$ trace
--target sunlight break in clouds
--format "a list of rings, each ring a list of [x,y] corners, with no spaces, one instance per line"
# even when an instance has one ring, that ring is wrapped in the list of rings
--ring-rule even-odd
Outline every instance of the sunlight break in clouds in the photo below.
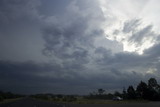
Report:
[[[156,44],[157,35],[158,35],[151,25],[150,24],[154,21],[150,20],[145,20],[145,16],[140,15],[143,14],[141,13],[146,14],[148,9],[147,7],[149,6],[152,7],[147,3],[152,3],[147,0],[148,1],[136,1],[126,0],[122,1],[122,0],[119,1],[115,0],[111,1],[107,0],[100,0],[100,3],[102,11],[106,19],[110,18],[110,22],[106,22],[108,26],[106,27],[104,24],[104,29],[106,36],[107,39],[111,40],[115,40],[119,42],[123,45],[123,51],[134,52],[138,53],[139,54],[143,54],[143,51],[151,47],[155,44]]]

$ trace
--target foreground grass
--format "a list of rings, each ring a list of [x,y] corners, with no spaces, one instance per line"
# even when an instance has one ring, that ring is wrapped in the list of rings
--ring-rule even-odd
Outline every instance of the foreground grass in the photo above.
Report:
[[[79,99],[81,100],[78,100],[70,103],[77,104],[121,104],[134,103],[146,103],[149,101],[143,100],[126,100],[120,101],[106,100],[97,100],[99,99],[95,100],[83,99]]]
[[[58,100],[53,100],[51,99],[47,101],[58,103],[69,104],[121,104],[136,103],[147,103],[150,101],[144,100],[128,100],[118,101],[108,100],[94,99],[90,99],[78,98],[77,100],[73,101],[64,101],[60,99]]]
[[[44,101],[57,103],[66,104],[123,104],[138,103],[147,103],[150,101],[144,100],[126,100],[120,101],[106,100],[94,99],[90,99],[78,98],[77,100],[73,101],[64,101],[60,99],[57,101],[56,101],[52,99],[46,100]],[[14,99],[8,99],[4,100],[1,102],[0,103],[1,104],[13,102],[24,98],[16,98]],[[41,100],[43,101],[45,100],[39,99],[37,100]],[[32,98],[35,99],[37,98]]]
[[[5,99],[2,101],[0,103],[1,104],[12,102],[22,99],[23,98],[16,98],[12,99]]]

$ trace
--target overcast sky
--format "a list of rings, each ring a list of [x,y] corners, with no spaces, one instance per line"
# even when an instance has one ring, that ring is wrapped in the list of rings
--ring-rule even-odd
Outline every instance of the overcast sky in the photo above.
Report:
[[[51,93],[74,94],[87,94],[100,88],[107,90],[107,92],[112,92],[116,90],[122,91],[123,87],[128,87],[128,85],[137,85],[141,80],[145,81],[152,77],[156,78],[159,82],[160,72],[160,19],[159,21],[160,13],[160,1],[158,0],[0,0],[0,90],[7,91],[11,91],[17,93],[23,93],[27,94],[36,93]]]

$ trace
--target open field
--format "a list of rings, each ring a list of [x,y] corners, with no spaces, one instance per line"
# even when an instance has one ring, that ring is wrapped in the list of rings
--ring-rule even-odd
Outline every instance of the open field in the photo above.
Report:
[[[56,103],[45,101],[37,100],[30,98],[22,98],[24,99],[17,100],[10,102],[8,102],[0,104],[0,107],[65,107],[63,106],[65,105]]]
[[[126,103],[122,104],[124,103],[115,104],[111,103],[113,104],[71,104],[66,107],[160,107],[160,102],[149,102],[147,103]]]
[[[61,103],[56,103],[48,101],[36,100],[37,99],[27,98],[22,98],[24,99],[15,100],[11,102],[8,102],[1,104],[0,103],[0,107],[160,107],[160,102],[135,102],[137,101],[133,102],[129,102],[123,101],[119,102],[115,101],[110,101],[106,103],[98,104],[97,103],[93,104],[94,103],[90,104],[72,104],[74,103],[70,104],[69,103],[67,104],[62,103],[60,104]]]

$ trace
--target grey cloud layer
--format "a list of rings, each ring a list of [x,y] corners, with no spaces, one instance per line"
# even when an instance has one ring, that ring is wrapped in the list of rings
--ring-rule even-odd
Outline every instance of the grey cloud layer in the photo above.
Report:
[[[46,63],[38,63],[34,60],[30,62],[26,61],[19,62],[15,61],[8,61],[0,60],[0,84],[4,90],[11,90],[23,93],[53,92],[54,93],[87,93],[94,90],[98,88],[113,89],[120,89],[131,84],[135,84],[142,79],[146,80],[147,78],[152,76],[154,77],[158,76],[159,66],[159,50],[160,46],[157,37],[157,44],[149,49],[145,50],[143,55],[139,55],[135,53],[122,52],[122,44],[115,41],[111,41],[105,38],[104,28],[102,30],[102,26],[104,22],[109,20],[105,19],[101,10],[97,2],[92,0],[76,0],[70,1],[66,7],[66,9],[63,14],[58,14],[51,16],[45,16],[42,14],[38,14],[38,10],[37,6],[43,5],[37,0],[22,1],[18,1],[14,0],[11,4],[9,1],[2,1],[4,5],[1,12],[4,17],[5,12],[6,13],[4,9],[8,8],[9,4],[14,5],[10,7],[16,8],[10,13],[19,15],[15,15],[17,22],[20,16],[27,17],[32,16],[36,19],[29,19],[31,21],[26,21],[26,23],[38,19],[37,24],[33,23],[34,26],[40,25],[40,31],[42,34],[42,38],[45,43],[42,53],[51,60]],[[141,22],[138,20],[132,20],[125,23],[122,31],[118,30],[114,35],[118,35],[118,32],[128,33],[133,32],[132,38],[130,40],[138,43],[142,42],[144,37],[148,37],[154,35],[158,35],[152,32],[152,26],[148,26],[138,31],[137,28]],[[148,69],[158,69],[153,73],[147,73]],[[26,9],[19,11],[19,7],[24,6],[28,8]],[[10,21],[10,15],[8,15],[6,19]],[[27,16],[23,16],[25,12],[28,12]],[[21,20],[24,21],[23,17]]]
[[[60,71],[58,70],[62,70],[56,66],[45,64],[37,64],[32,62],[28,62],[20,63],[18,62],[0,61],[0,76],[1,80],[0,84],[2,85],[1,89],[8,91],[10,90],[15,92],[22,93],[34,93],[43,92],[64,93],[75,94],[77,93],[82,94],[86,94],[98,88],[99,87],[101,87],[109,89],[118,89],[120,86],[122,89],[122,85],[127,85],[136,78],[139,80],[137,76],[130,78],[130,81],[126,82],[123,82],[127,80],[126,76],[130,76],[130,74],[123,74],[116,70],[112,69],[115,75],[111,74],[104,74],[106,73],[102,74],[104,75],[98,74],[95,76],[90,77],[86,78],[81,76],[76,73],[72,73],[68,71]],[[123,77],[125,78],[117,79],[117,75],[125,76]],[[112,82],[113,83],[115,84],[113,86]]]
[[[41,52],[41,51],[44,47],[43,46],[44,42],[41,36],[41,31],[40,31],[42,23],[41,20],[41,16],[39,13],[38,9],[41,3],[40,1],[36,0],[22,0],[24,1],[18,0],[11,0],[13,1],[7,0],[1,0],[0,3],[0,41],[1,39],[0,46],[0,59],[3,60],[21,61],[30,60],[34,60],[41,61],[46,60],[46,57],[43,56]]]
[[[108,44],[103,45],[99,45],[103,42],[99,41],[97,46],[96,40],[100,40],[105,39],[104,31],[100,28],[104,20],[98,20],[98,22],[100,23],[93,25],[91,22],[97,21],[95,18],[99,16],[99,19],[104,19],[104,15],[95,14],[91,14],[93,10],[89,12],[85,10],[90,10],[90,8],[82,5],[78,5],[74,2],[67,8],[70,14],[66,17],[70,19],[70,20],[61,18],[57,19],[56,25],[52,24],[53,25],[45,29],[44,38],[46,42],[46,47],[44,51],[49,52],[49,55],[52,55],[60,60],[60,64],[64,67],[61,69],[66,69],[66,64],[68,69],[67,69],[69,74],[72,71],[83,77],[92,78],[92,79],[97,78],[97,82],[100,77],[107,78],[98,83],[108,86],[110,82],[115,84],[111,86],[118,86],[114,80],[122,81],[130,78],[132,81],[136,80],[129,77],[137,78],[137,80],[143,79],[149,76],[155,76],[152,74],[148,74],[147,71],[155,65],[151,62],[156,59],[149,58],[152,54],[147,55],[144,52],[144,55],[140,55],[133,53],[127,53],[120,52],[122,53],[113,54],[111,49],[104,45]],[[128,33],[132,32],[133,34],[129,41],[134,42],[141,44],[145,37],[154,36],[158,35],[152,32],[152,26],[148,26],[140,30],[137,30],[140,24],[140,20],[131,20],[124,24],[123,32]],[[101,13],[101,10],[96,7],[98,11],[96,12]],[[71,11],[72,7],[76,10]],[[85,13],[85,15],[81,14],[77,13]],[[61,22],[59,23],[57,28],[57,26],[57,22]],[[106,81],[110,81],[107,84]],[[122,82],[121,85],[125,85]],[[113,40],[112,42],[116,44]],[[108,41],[106,38],[106,42]]]

